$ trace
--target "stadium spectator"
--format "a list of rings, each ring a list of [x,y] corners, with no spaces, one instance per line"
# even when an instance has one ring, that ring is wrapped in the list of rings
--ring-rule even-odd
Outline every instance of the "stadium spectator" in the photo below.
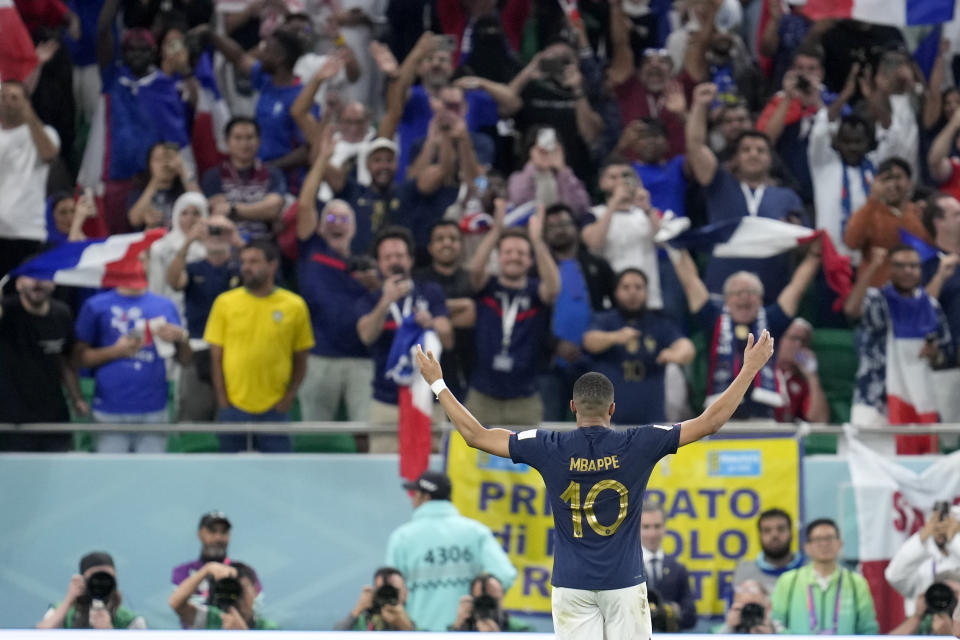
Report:
[[[849,249],[862,251],[863,257],[857,273],[858,280],[866,270],[873,267],[873,257],[880,254],[871,250],[875,248],[889,250],[901,243],[900,229],[906,231],[929,244],[931,240],[923,226],[919,207],[910,200],[913,189],[911,168],[903,158],[892,157],[882,162],[878,167],[870,195],[865,204],[852,215],[848,221],[843,239]],[[881,287],[889,279],[890,273],[888,265],[881,263],[871,270],[870,287]]]
[[[403,179],[409,167],[413,164],[415,157],[412,147],[415,141],[428,136],[430,123],[445,101],[440,91],[450,86],[453,74],[453,52],[447,37],[426,31],[420,37],[413,49],[400,65],[386,95],[387,108],[378,130],[378,136],[390,138],[396,133],[399,139],[398,179]],[[521,102],[512,87],[482,78],[470,77],[458,79],[457,85],[463,93],[457,108],[468,132],[473,133],[496,126],[499,117],[510,117],[520,108]],[[419,76],[421,83],[415,86],[414,81]]]
[[[764,288],[759,278],[751,272],[739,271],[729,276],[723,284],[724,299],[723,303],[711,299],[706,286],[697,274],[695,264],[687,251],[676,252],[674,263],[688,302],[689,310],[707,334],[716,336],[709,355],[710,365],[707,377],[707,405],[726,388],[734,378],[740,365],[736,355],[741,352],[749,333],[755,334],[767,329],[776,340],[783,335],[796,313],[802,296],[819,267],[820,257],[820,245],[816,241],[793,274],[788,285],[780,292],[773,304],[763,306]],[[737,419],[774,417],[774,409],[783,405],[783,399],[776,389],[776,370],[773,362],[768,362],[759,375],[753,389],[734,414]]]
[[[253,568],[240,562],[233,562],[229,565],[209,561],[200,569],[181,582],[169,599],[169,604],[179,618],[184,627],[190,629],[261,630],[274,630],[279,629],[276,623],[262,616],[254,609],[257,593],[258,577]],[[211,582],[209,604],[193,603],[192,598],[202,582]]]
[[[84,229],[89,221],[93,220],[92,226],[98,226],[101,222],[92,193],[88,192],[75,199],[71,193],[61,191],[52,193],[46,200],[46,216],[47,238],[46,244],[50,247],[54,247],[68,241],[78,241],[87,239]]]
[[[145,275],[141,267],[138,274],[135,270],[125,286],[94,295],[83,303],[76,322],[79,361],[81,366],[93,369],[96,383],[93,404],[93,415],[96,422],[128,424],[161,424],[169,422],[167,407],[168,388],[165,358],[175,354],[177,362],[184,365],[190,361],[192,353],[188,343],[189,334],[181,325],[180,316],[173,301],[148,291]],[[167,435],[146,430],[132,433],[111,431],[96,434],[96,450],[101,453],[163,453],[166,449]]]
[[[203,228],[209,216],[209,210],[206,199],[201,193],[189,192],[177,197],[175,202],[171,202],[171,216],[169,222],[169,231],[159,240],[150,246],[148,256],[147,271],[148,287],[150,291],[173,300],[181,314],[183,313],[183,298],[182,289],[177,289],[168,285],[167,280],[168,269],[176,254],[186,243],[194,228]],[[187,262],[196,262],[205,259],[205,250],[202,244],[191,242],[187,250]]]
[[[831,519],[821,518],[807,524],[805,549],[811,563],[786,572],[778,579],[772,596],[773,618],[789,634],[877,635],[878,627],[872,596],[866,580],[860,575],[840,566],[838,560],[842,545],[839,528]]]
[[[924,227],[939,252],[926,258],[923,263],[923,279],[927,293],[937,299],[946,316],[955,346],[960,338],[960,275],[956,268],[960,258],[960,203],[955,196],[940,192],[932,195],[925,204],[922,216]]]
[[[453,332],[442,289],[434,283],[411,279],[414,246],[412,234],[406,228],[390,226],[381,229],[373,245],[373,251],[383,283],[381,290],[368,293],[357,301],[355,308],[356,331],[362,343],[367,346],[374,362],[373,391],[368,417],[371,423],[396,425],[398,420],[398,392],[396,383],[388,376],[386,367],[394,337],[405,318],[413,314],[417,324],[424,329],[433,329],[446,349],[453,347]],[[397,452],[398,444],[395,433],[370,433],[370,452]]]
[[[127,201],[127,215],[130,226],[135,229],[163,227],[168,229],[172,228],[172,218],[175,201],[186,192],[200,192],[194,176],[189,174],[178,151],[177,144],[160,141],[153,145],[148,152],[147,168],[140,187],[134,187],[129,193]]]
[[[454,348],[444,351],[441,356],[442,365],[448,373],[449,387],[459,400],[465,398],[474,358],[474,327],[476,319],[476,309],[469,272],[463,268],[463,235],[458,224],[450,220],[440,220],[435,223],[431,231],[428,248],[431,258],[431,264],[414,271],[415,279],[437,283],[443,290],[454,333]]]
[[[207,422],[215,420],[218,411],[217,396],[213,385],[210,347],[203,337],[210,312],[216,297],[240,284],[240,271],[233,251],[244,245],[233,223],[222,215],[203,218],[202,213],[206,206],[205,201],[200,194],[185,194],[176,204],[184,206],[180,219],[175,216],[175,221],[192,219],[185,236],[178,238],[173,231],[151,247],[151,267],[157,246],[169,238],[174,246],[179,245],[175,253],[167,259],[159,259],[168,263],[165,274],[165,287],[181,296],[193,356],[192,361],[181,369],[179,392],[178,420],[186,422]],[[189,202],[196,202],[196,207],[190,206]],[[189,213],[193,207],[197,213]]]
[[[302,419],[310,421],[334,421],[342,401],[345,406],[348,420],[365,421],[368,416],[373,367],[364,344],[360,341],[355,329],[357,317],[354,313],[357,301],[368,292],[361,277],[372,265],[360,265],[359,256],[352,255],[351,244],[355,236],[356,225],[354,210],[343,200],[330,200],[318,214],[316,200],[314,196],[331,153],[331,145],[327,141],[306,177],[297,208],[296,228],[298,241],[298,281],[308,309],[316,343],[307,359],[306,377],[299,393]],[[375,274],[369,284],[374,287],[378,285]]]
[[[788,513],[778,508],[771,508],[761,513],[757,520],[761,551],[755,560],[742,560],[737,563],[732,580],[734,591],[734,604],[737,599],[738,587],[752,581],[759,583],[765,595],[772,593],[779,576],[788,571],[798,568],[803,565],[806,559],[800,551],[792,552],[793,530],[792,519]]]
[[[294,73],[294,66],[303,52],[303,42],[295,33],[284,29],[275,30],[262,40],[256,57],[247,52],[236,42],[230,38],[211,31],[205,25],[192,30],[200,35],[209,34],[211,42],[241,76],[248,77],[253,87],[259,94],[254,111],[254,118],[261,137],[256,156],[263,162],[274,168],[284,172],[292,191],[296,192],[300,182],[298,170],[308,163],[308,152],[304,139],[289,110],[302,89]]]
[[[452,486],[449,478],[441,472],[425,471],[416,481],[405,483],[404,488],[411,492],[414,509],[411,521],[394,530],[388,540],[385,564],[401,571],[411,588],[407,608],[418,629],[429,631],[445,631],[453,624],[461,597],[468,594],[470,582],[476,576],[485,573],[495,576],[505,589],[509,589],[518,573],[495,537],[486,526],[460,515],[451,501]]]
[[[473,579],[471,583],[469,595],[462,596],[457,611],[457,616],[451,628],[452,631],[504,632],[525,632],[534,631],[531,626],[516,619],[501,608],[505,590],[499,579],[493,575],[483,574]]]
[[[592,255],[581,245],[573,211],[567,204],[559,203],[546,208],[544,220],[544,239],[559,272],[561,285],[552,314],[549,357],[550,361],[546,369],[538,374],[537,384],[544,406],[544,420],[548,422],[565,421],[573,417],[568,408],[574,381],[591,367],[588,357],[582,352],[584,333],[591,324],[591,315],[611,307],[615,285],[613,272],[604,259]]]
[[[938,573],[960,570],[960,537],[956,536],[960,528],[960,523],[946,501],[936,505],[925,521],[923,527],[908,538],[891,559],[884,572],[887,582],[897,590],[904,598],[904,607],[908,616],[918,615],[922,618],[923,611],[917,605],[923,602],[924,593],[933,584]]]
[[[779,389],[784,397],[785,404],[774,411],[778,422],[794,422],[800,420],[807,422],[824,423],[829,421],[830,413],[825,394],[818,377],[818,363],[816,355],[810,348],[813,335],[813,326],[802,318],[795,318],[784,333],[779,345],[776,362]]]
[[[669,158],[667,132],[662,122],[652,118],[645,118],[629,124],[628,129],[636,141],[629,147],[635,152],[629,157],[633,160],[632,166],[637,173],[645,189],[649,192],[651,205],[663,213],[672,212],[677,216],[684,216],[687,185],[685,156],[681,154]]]
[[[755,129],[754,118],[745,102],[739,100],[728,104],[724,104],[717,108],[716,116],[711,130],[710,145],[720,162],[725,164],[732,158],[736,151],[736,142],[744,131]]]
[[[633,168],[622,157],[612,156],[605,161],[600,174],[599,186],[605,197],[605,203],[596,205],[584,219],[585,224],[581,233],[584,244],[594,253],[604,258],[616,274],[630,267],[640,270],[647,275],[648,281],[646,306],[651,309],[661,310],[663,306],[656,249],[652,240],[659,229],[660,215],[651,206],[649,193],[639,181]]]
[[[280,217],[286,191],[286,180],[277,168],[262,163],[257,157],[258,150],[261,144],[259,124],[251,118],[236,116],[227,123],[224,131],[229,157],[218,166],[208,170],[202,178],[203,193],[209,200],[211,213],[227,215],[235,221],[241,233],[252,239],[271,238],[274,234],[274,225]]]
[[[381,567],[374,573],[373,586],[365,586],[354,608],[334,626],[334,630],[351,631],[412,631],[416,629],[414,622],[410,619],[405,609],[409,594],[403,574],[393,567]]]
[[[592,357],[592,369],[606,375],[620,391],[619,399],[613,421],[621,425],[661,424],[666,421],[667,388],[665,382],[666,366],[670,363],[681,365],[689,364],[695,356],[694,344],[680,332],[673,321],[662,315],[646,308],[647,283],[645,273],[628,267],[617,275],[614,297],[615,308],[594,313],[588,329],[583,337],[583,347]]]
[[[750,579],[733,586],[733,597],[724,619],[724,624],[715,632],[726,634],[750,634],[754,633],[765,634],[770,634],[782,632],[782,628],[771,618],[772,609],[769,595],[764,586],[759,581]]]
[[[215,562],[229,565],[230,561],[227,555],[231,532],[231,524],[225,513],[218,511],[211,511],[203,515],[200,520],[197,533],[201,546],[199,558],[176,566],[172,571],[171,580],[174,586],[178,586],[195,573],[201,570],[209,562]],[[204,602],[209,594],[210,586],[210,581],[206,579],[199,583],[191,597],[195,602]]]
[[[876,136],[881,161],[892,157],[902,157],[909,165],[910,171],[908,175],[919,176],[918,154],[919,150],[919,138],[918,115],[914,109],[912,97],[918,82],[913,60],[905,47],[890,47],[877,57],[875,69],[868,68],[860,88],[868,114],[877,125]]]
[[[925,592],[917,598],[914,612],[899,625],[890,631],[888,635],[920,635],[947,636],[954,635],[956,604],[960,598],[960,572],[952,570],[937,573],[934,577],[929,593]]]
[[[641,528],[640,543],[643,549],[644,570],[647,577],[647,590],[659,594],[659,607],[667,610],[667,616],[676,620],[680,630],[691,629],[696,623],[696,607],[687,569],[673,557],[665,555],[661,544],[666,532],[666,512],[661,504],[648,500],[643,502],[641,514]]]
[[[504,229],[505,201],[496,200],[493,226],[480,243],[469,265],[477,308],[476,333],[476,360],[467,400],[468,409],[485,425],[536,425],[542,421],[543,404],[536,387],[536,375],[540,369],[544,348],[549,335],[550,311],[560,291],[560,275],[542,235],[545,213],[541,205],[529,220],[527,229]],[[488,275],[488,260],[496,246],[499,271],[497,276]],[[538,277],[529,276],[535,260]]]
[[[508,183],[508,195],[510,204],[516,206],[535,201],[548,207],[562,202],[572,208],[575,220],[579,220],[590,209],[590,201],[584,185],[566,163],[563,148],[558,142],[556,130],[551,127],[539,126],[530,129],[529,158],[522,170],[517,171],[510,175]]]
[[[933,141],[927,160],[927,167],[933,181],[945,192],[956,198],[960,198],[960,161],[956,156],[957,150],[958,132],[960,132],[960,110],[955,109],[945,125]]]
[[[595,166],[593,149],[600,145],[605,126],[604,119],[592,103],[585,77],[594,72],[591,68],[595,63],[591,56],[580,58],[572,45],[561,36],[546,45],[510,83],[510,89],[522,100],[522,106],[515,117],[520,129],[526,131],[539,125],[551,128],[556,132],[557,141],[562,148],[564,157],[575,174],[586,183],[591,183]]]
[[[3,196],[0,206],[0,277],[5,275],[30,255],[38,251],[48,235],[44,220],[46,186],[50,163],[58,156],[60,141],[56,131],[39,120],[31,105],[23,84],[5,78],[0,91],[0,157],[4,158],[0,175],[0,192]]]
[[[35,626],[39,629],[147,629],[145,619],[124,606],[121,592],[117,588],[117,575],[113,559],[107,552],[90,552],[81,558],[78,573],[72,576],[65,597],[60,603],[50,606],[41,621]]]
[[[80,415],[89,415],[89,407],[81,394],[74,357],[77,344],[72,314],[65,304],[52,298],[55,283],[24,276],[16,278],[16,295],[7,295],[0,304],[0,370],[0,423],[69,422],[70,415],[60,384],[67,388],[73,409]],[[7,433],[0,434],[0,451],[69,451],[74,443],[72,433]]]
[[[902,403],[913,415],[906,416],[911,422],[936,421],[936,410],[931,417],[927,411],[934,406],[932,370],[954,365],[955,353],[947,320],[938,302],[920,287],[922,266],[916,249],[898,244],[889,253],[889,262],[886,249],[873,248],[869,262],[865,260],[851,292],[844,305],[844,312],[851,320],[859,320],[858,353],[859,362],[851,412],[851,422],[858,425],[882,426],[890,423],[887,383],[892,375],[903,381],[897,399],[897,407]],[[936,436],[897,436],[897,450],[901,453],[923,453],[932,448],[937,451]],[[889,265],[889,280],[880,289],[869,285],[875,281],[877,272]],[[901,340],[919,343],[923,340],[922,347],[909,346]],[[889,353],[887,349],[895,349],[897,353]]]
[[[121,0],[105,0],[97,22],[96,56],[102,81],[101,96],[83,158],[78,180],[82,186],[93,188],[103,185],[103,205],[106,224],[111,234],[130,230],[127,214],[129,193],[133,186],[130,179],[147,168],[148,152],[157,142],[168,141],[176,144],[189,173],[195,172],[187,127],[187,110],[177,87],[178,79],[152,66],[157,57],[157,47],[153,34],[145,28],[134,28],[124,31],[119,48],[115,48],[114,25]],[[120,53],[121,61],[114,60],[117,49]]]
[[[260,239],[249,244],[240,251],[242,286],[220,294],[213,303],[203,337],[210,345],[212,379],[219,407],[218,422],[284,422],[289,420],[289,413],[306,373],[308,352],[315,345],[308,310],[302,297],[276,286],[275,277],[279,260],[278,248]],[[256,433],[252,437],[254,448],[264,452],[289,452],[293,446],[289,435]],[[247,449],[247,435],[219,433],[221,451],[237,452]]]
[[[766,6],[769,12],[768,19],[762,30],[757,48],[761,55],[771,59],[772,66],[770,79],[772,86],[780,86],[784,76],[795,61],[795,54],[802,46],[815,23],[803,13],[804,0],[788,0],[786,10],[780,1],[766,0]]]
[[[708,107],[716,97],[717,89],[715,84],[700,84],[694,90],[693,105],[686,124],[687,146],[687,160],[695,180],[705,188],[708,222],[713,223],[750,216],[758,216],[783,220],[802,211],[803,205],[796,193],[789,189],[772,184],[770,172],[772,148],[765,134],[755,131],[747,131],[741,134],[729,170],[719,165],[718,159],[706,144],[706,119]],[[759,275],[765,293],[764,304],[772,304],[790,279],[788,256],[775,256],[770,258],[753,259],[711,258],[706,268],[706,284],[709,291],[715,294],[721,293],[726,278],[737,271],[749,271]]]

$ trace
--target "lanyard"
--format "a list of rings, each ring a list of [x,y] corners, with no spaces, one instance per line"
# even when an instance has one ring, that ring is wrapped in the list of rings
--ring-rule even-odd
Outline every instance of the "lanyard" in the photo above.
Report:
[[[408,295],[403,302],[403,307],[402,311],[396,302],[390,303],[389,312],[393,318],[398,328],[402,325],[403,319],[410,314],[412,309],[413,297],[412,295]]]
[[[762,199],[765,192],[766,185],[761,185],[752,191],[746,183],[741,182],[740,184],[745,200],[749,215],[753,217],[757,216]]]
[[[508,292],[496,292],[496,295],[501,299],[502,313],[502,353],[508,353],[512,335],[516,322],[520,308],[522,296],[517,295],[512,298]]]
[[[841,595],[843,580],[843,573],[841,569],[838,581],[834,607],[832,625],[831,629],[825,629],[817,632],[819,622],[815,608],[812,584],[808,584],[808,608],[811,633],[816,633],[819,635],[836,635],[838,628],[838,620],[841,601]]]
[[[850,182],[848,173],[850,166],[842,165],[842,195],[841,203],[842,207],[841,234],[845,231],[849,219],[852,213],[852,207],[850,189]],[[873,172],[872,163],[865,159],[858,168],[860,175],[865,196],[869,196],[871,183],[873,178]]]

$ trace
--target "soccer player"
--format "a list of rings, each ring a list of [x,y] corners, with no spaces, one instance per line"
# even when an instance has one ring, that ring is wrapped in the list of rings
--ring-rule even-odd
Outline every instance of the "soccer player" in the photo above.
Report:
[[[544,479],[558,534],[552,579],[554,631],[559,640],[603,637],[607,640],[648,640],[652,634],[641,547],[639,543],[641,504],[648,478],[657,461],[681,447],[718,431],[732,415],[758,372],[773,354],[774,341],[766,330],[757,341],[749,334],[741,369],[731,385],[698,417],[673,426],[650,425],[617,432],[608,427],[615,409],[613,385],[606,376],[595,372],[584,374],[575,383],[570,407],[577,417],[577,429],[565,433],[532,429],[517,433],[502,429],[485,429],[445,387],[441,367],[431,352],[418,351],[416,357],[421,372],[466,443],[474,448],[535,467]]]

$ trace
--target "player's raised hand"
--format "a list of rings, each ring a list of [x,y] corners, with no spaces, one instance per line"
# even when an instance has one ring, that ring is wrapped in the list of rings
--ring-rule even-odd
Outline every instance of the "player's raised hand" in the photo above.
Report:
[[[441,366],[430,349],[425,354],[419,344],[417,348],[416,358],[417,364],[421,374],[429,385],[442,378],[442,373]]]
[[[773,354],[774,350],[774,340],[766,329],[760,335],[759,339],[755,341],[752,333],[748,335],[746,347],[744,353],[744,363],[743,368],[749,371],[751,376],[759,372]]]

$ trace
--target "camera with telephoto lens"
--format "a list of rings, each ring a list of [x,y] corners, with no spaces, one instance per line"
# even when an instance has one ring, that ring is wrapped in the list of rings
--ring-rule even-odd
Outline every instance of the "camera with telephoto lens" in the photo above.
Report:
[[[107,601],[116,589],[116,581],[113,575],[104,571],[99,571],[89,576],[86,580],[86,588],[87,594],[93,601]]]
[[[373,593],[373,604],[371,608],[371,614],[376,614],[380,612],[385,605],[396,606],[399,602],[399,589],[388,583],[384,583]]]
[[[481,594],[473,599],[472,608],[473,612],[471,617],[475,620],[492,620],[499,623],[500,619],[500,609],[498,600],[492,596],[485,594]]]
[[[211,225],[208,227],[209,235],[212,236],[220,236],[225,234],[225,228],[221,226],[217,225]]]
[[[958,603],[956,595],[951,587],[941,582],[935,582],[925,591],[924,596],[926,607],[926,613],[931,614],[946,613],[952,615]]]
[[[750,603],[743,605],[740,612],[740,621],[733,631],[735,633],[751,633],[754,627],[761,625],[765,622],[766,614],[764,607],[760,603]]]
[[[243,594],[243,587],[237,578],[228,577],[216,581],[212,584],[208,598],[208,604],[222,611],[229,611],[230,607],[235,607]]]

